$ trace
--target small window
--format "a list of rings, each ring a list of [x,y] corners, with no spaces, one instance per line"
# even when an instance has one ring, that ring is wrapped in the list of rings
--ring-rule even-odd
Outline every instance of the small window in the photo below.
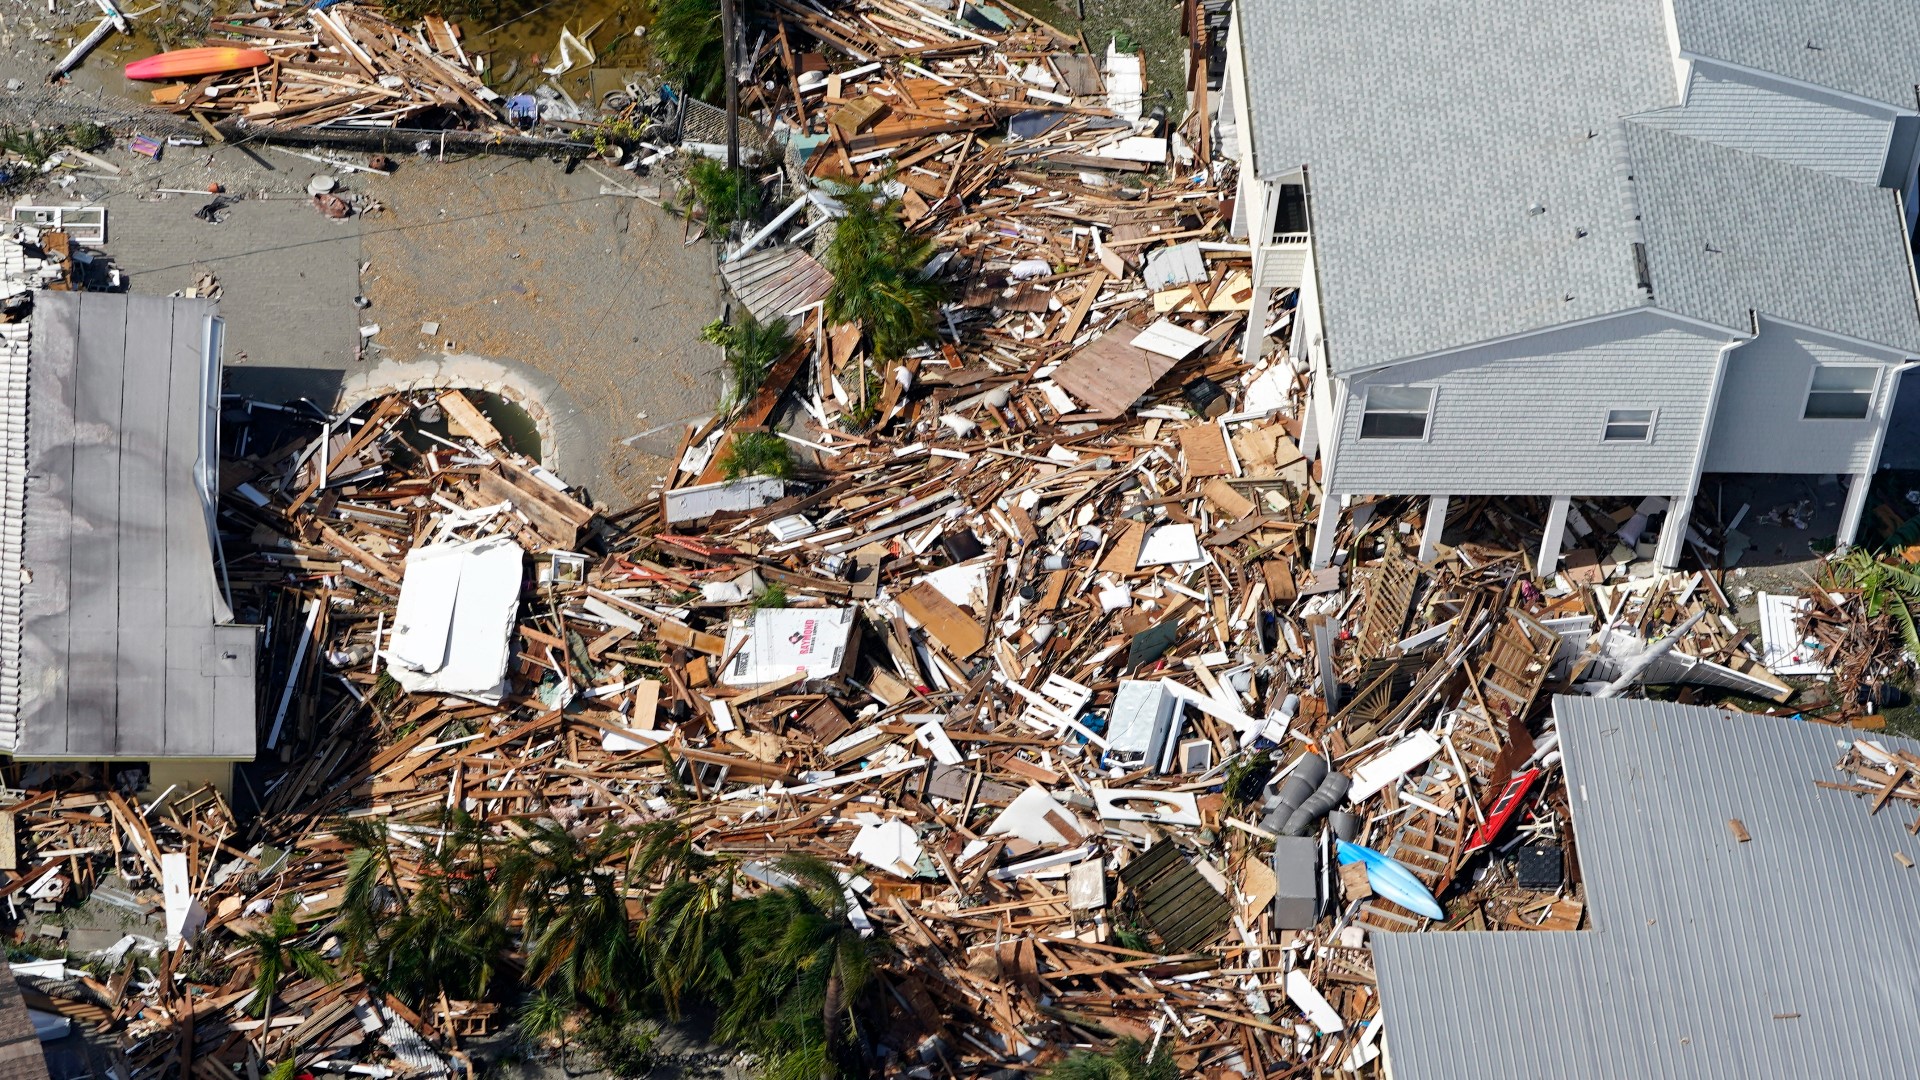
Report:
[[[1865,419],[1870,413],[1878,372],[1876,367],[1859,365],[1815,365],[1804,413],[1805,419]]]
[[[1398,439],[1417,440],[1425,438],[1434,392],[1432,387],[1396,386],[1374,386],[1368,388],[1363,409],[1360,434],[1361,439]]]
[[[1613,409],[1607,413],[1603,439],[1607,442],[1648,442],[1650,438],[1655,412],[1650,409]]]

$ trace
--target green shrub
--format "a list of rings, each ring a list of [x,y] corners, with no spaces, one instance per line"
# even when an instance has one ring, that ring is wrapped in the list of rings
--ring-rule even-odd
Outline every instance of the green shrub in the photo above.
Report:
[[[728,168],[723,162],[702,156],[695,159],[689,167],[686,178],[692,199],[705,213],[707,222],[715,231],[723,231],[735,223],[751,220],[759,208],[761,190],[745,170]]]
[[[92,152],[105,146],[111,141],[111,132],[102,125],[86,122],[79,122],[70,125],[65,129],[64,140],[66,144],[84,152]]]
[[[759,475],[783,478],[791,475],[793,468],[792,454],[788,443],[777,435],[761,432],[748,432],[735,435],[720,458],[719,465],[724,476],[730,479]]]
[[[943,292],[939,284],[920,273],[933,252],[933,241],[910,232],[900,219],[900,203],[896,200],[878,201],[865,189],[845,188],[840,194],[848,213],[838,222],[823,261],[834,280],[825,300],[825,316],[833,323],[860,322],[876,357],[882,360],[895,359],[935,334]]]

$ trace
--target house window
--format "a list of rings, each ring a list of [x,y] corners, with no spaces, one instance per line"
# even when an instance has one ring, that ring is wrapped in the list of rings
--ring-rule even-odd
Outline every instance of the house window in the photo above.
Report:
[[[1652,409],[1614,409],[1607,412],[1603,438],[1607,442],[1646,442],[1650,439],[1655,413]]]
[[[1434,388],[1410,386],[1372,386],[1367,389],[1361,421],[1360,438],[1365,439],[1398,439],[1417,440],[1425,438],[1434,395]]]
[[[1804,419],[1864,419],[1870,414],[1879,368],[1863,365],[1815,365],[1804,411]]]

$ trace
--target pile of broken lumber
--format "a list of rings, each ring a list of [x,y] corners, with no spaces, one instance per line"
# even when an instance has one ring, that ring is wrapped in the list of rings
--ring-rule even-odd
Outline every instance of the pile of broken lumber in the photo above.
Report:
[[[418,122],[430,114],[492,129],[507,130],[494,103],[499,99],[479,78],[459,43],[458,29],[434,15],[408,29],[394,22],[374,8],[350,2],[231,17],[211,23],[206,45],[262,50],[272,58],[269,65],[154,87],[150,100],[175,112],[210,120],[232,116],[259,128],[394,127]]]

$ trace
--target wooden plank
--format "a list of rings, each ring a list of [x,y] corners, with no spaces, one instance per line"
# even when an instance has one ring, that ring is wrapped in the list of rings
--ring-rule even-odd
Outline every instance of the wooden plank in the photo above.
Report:
[[[1075,353],[1054,372],[1054,381],[1085,407],[1083,415],[1093,419],[1113,419],[1129,411],[1176,363],[1173,358],[1131,346],[1139,331],[1130,325],[1123,324],[1106,332]]]
[[[500,432],[491,424],[480,410],[458,389],[449,389],[441,394],[438,400],[452,424],[457,426],[462,433],[472,438],[483,447],[490,447],[503,441]]]
[[[925,581],[898,596],[899,605],[953,654],[960,657],[970,656],[986,644],[985,630],[981,623]]]
[[[1104,268],[1094,270],[1087,279],[1085,288],[1071,309],[1065,323],[1055,336],[1055,340],[1070,345],[1078,333],[1081,326],[1109,276]]]

